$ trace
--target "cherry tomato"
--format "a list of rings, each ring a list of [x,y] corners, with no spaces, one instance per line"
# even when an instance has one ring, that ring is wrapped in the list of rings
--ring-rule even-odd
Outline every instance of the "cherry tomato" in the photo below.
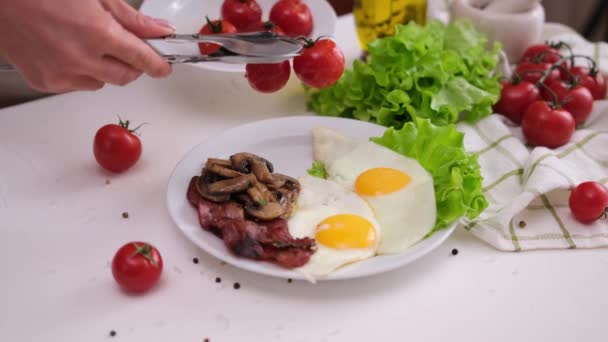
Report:
[[[522,129],[525,137],[529,144],[536,146],[542,146],[550,148],[555,148],[563,145],[569,142],[575,130],[575,122],[571,114],[562,108],[552,108],[547,102],[541,101],[536,101],[527,108],[522,119]]]
[[[222,19],[226,20],[233,24],[239,31],[246,31],[251,27],[261,22],[262,14],[262,10],[259,4],[254,0],[225,0],[222,5],[221,12]]]
[[[268,93],[276,92],[285,86],[288,81],[290,76],[291,68],[289,61],[282,61],[284,62],[273,64],[247,64],[246,69],[246,76],[251,87],[259,92]]]
[[[519,64],[516,68],[515,73],[522,79],[534,84],[536,84],[540,80],[544,73],[552,67],[552,64],[546,63],[536,63],[524,61]],[[560,79],[561,75],[559,69],[556,68],[551,71],[545,80],[544,84],[548,84],[556,80]]]
[[[281,29],[282,28],[271,21],[267,21],[262,23],[261,24],[260,31],[266,31],[275,33],[283,35],[286,33]]]
[[[494,111],[507,117],[512,121],[520,125],[524,111],[529,105],[534,102],[542,99],[539,90],[534,84],[527,81],[522,81],[515,83],[510,81],[502,82],[502,87],[500,99],[493,107]]]
[[[570,73],[574,76],[578,77],[580,85],[586,88],[590,91],[592,95],[595,100],[601,100],[606,98],[607,92],[607,87],[606,80],[602,74],[597,70],[590,70],[587,68],[579,66],[576,66],[569,69]],[[569,80],[569,74],[564,80]]]
[[[536,63],[541,62],[553,64],[560,60],[562,56],[558,50],[546,44],[538,44],[530,46],[526,49],[522,57],[521,61],[531,61]]]
[[[286,35],[293,37],[302,36],[308,37],[312,33],[313,27],[313,19],[309,7],[304,3],[299,0],[279,0],[272,6],[270,14],[270,20],[282,28]]]
[[[158,250],[153,246],[147,243],[141,242],[130,242],[121,247],[116,253],[112,261],[112,273],[114,278],[121,288],[131,292],[143,292],[148,290],[154,286],[160,278],[163,267],[163,263],[162,258]]]
[[[142,145],[138,136],[133,133],[140,127],[130,130],[129,127],[130,122],[120,120],[118,124],[109,124],[102,127],[98,130],[95,136],[93,149],[95,158],[99,165],[109,171],[119,173],[125,171],[134,165],[140,158],[142,151]]]
[[[593,108],[593,97],[588,89],[580,85],[572,87],[564,81],[558,80],[549,84],[549,88],[556,94],[558,102],[562,103],[563,108],[569,112],[574,117],[576,124],[580,124],[584,123],[591,113]],[[548,101],[552,101],[553,95],[546,88],[542,92],[543,98]]]
[[[248,32],[271,32],[283,35],[285,34],[283,30],[277,25],[275,24],[271,21],[268,21],[264,22],[260,22],[254,25],[249,27]]]
[[[207,24],[202,27],[199,33],[202,34],[208,34],[231,33],[236,33],[237,31],[236,27],[233,24],[226,20],[217,20],[211,21],[207,17]],[[212,54],[216,52],[220,49],[219,45],[212,43],[199,43],[199,49],[202,54],[207,55]]]
[[[344,70],[344,56],[341,50],[332,40],[326,39],[322,39],[315,42],[310,42],[305,47],[302,53],[294,58],[293,62],[293,66],[296,76],[303,82],[311,87],[320,88],[324,88],[333,85],[341,76]]]
[[[600,183],[588,181],[580,184],[575,187],[571,193],[569,199],[569,206],[574,217],[579,221],[583,223],[590,223],[602,217],[608,211],[608,190]]]

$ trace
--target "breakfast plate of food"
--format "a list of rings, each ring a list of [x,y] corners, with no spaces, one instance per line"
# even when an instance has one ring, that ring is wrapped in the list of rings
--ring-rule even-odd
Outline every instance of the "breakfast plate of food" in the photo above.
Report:
[[[296,116],[258,121],[231,129],[196,146],[179,162],[169,180],[167,198],[169,213],[179,229],[195,244],[216,258],[242,269],[271,276],[313,281],[354,278],[373,275],[398,268],[422,257],[438,247],[454,230],[459,217],[484,201],[480,189],[481,180],[476,159],[469,160],[461,145],[463,139],[453,127],[437,127],[426,121],[407,124],[399,130],[351,119],[310,116]],[[446,161],[440,165],[428,158],[442,158]],[[460,169],[464,172],[460,178],[454,176]],[[453,183],[456,178],[464,185]],[[466,165],[472,160],[471,169]]]
[[[456,131],[449,127],[438,128],[426,121],[418,124],[418,141],[406,142],[416,128],[411,122],[399,130],[350,119],[309,116],[296,116],[254,122],[231,129],[196,146],[178,163],[169,180],[167,198],[169,213],[179,229],[195,244],[214,257],[239,268],[271,276],[314,281],[363,277],[395,269],[423,257],[444,242],[456,227],[457,216],[467,211],[454,209],[462,203],[483,203],[482,194],[459,194],[458,186],[451,183],[448,196],[441,177],[445,170],[430,173],[416,160],[387,147],[396,141],[411,145],[412,150],[428,147],[428,158],[442,153],[448,171],[456,153],[447,156],[440,143],[427,141],[434,134],[439,142],[449,135],[449,141],[457,141]],[[456,162],[468,177],[476,175],[461,160]],[[470,184],[481,178],[478,174],[464,183]]]

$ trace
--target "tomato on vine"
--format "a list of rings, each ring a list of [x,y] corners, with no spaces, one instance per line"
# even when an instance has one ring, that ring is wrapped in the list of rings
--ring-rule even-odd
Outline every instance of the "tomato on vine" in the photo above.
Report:
[[[520,79],[516,76],[513,80],[503,81],[500,98],[498,102],[493,107],[494,112],[501,114],[507,117],[516,124],[521,124],[523,114],[528,106],[532,103],[541,99],[540,90],[532,83]]]
[[[302,53],[293,59],[293,66],[296,76],[304,83],[312,87],[319,88],[324,88],[333,85],[341,76],[344,70],[345,62],[344,56],[340,48],[331,39],[320,39],[316,41],[309,40],[304,48]]]
[[[199,33],[202,34],[209,34],[232,33],[237,33],[237,29],[233,24],[226,20],[216,20],[212,21],[207,17],[206,19],[207,23],[201,29]],[[207,55],[212,54],[216,52],[220,49],[220,45],[212,43],[199,43],[199,49],[201,54]]]
[[[529,144],[535,146],[543,146],[549,148],[557,148],[569,142],[575,130],[575,121],[570,113],[556,104],[550,104],[544,101],[536,101],[527,108],[522,119],[522,128],[524,136]]]

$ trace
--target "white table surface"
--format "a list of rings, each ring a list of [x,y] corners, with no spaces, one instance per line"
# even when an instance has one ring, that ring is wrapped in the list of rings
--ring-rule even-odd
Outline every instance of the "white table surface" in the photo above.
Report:
[[[305,96],[294,76],[287,89],[276,95],[262,95],[250,90],[241,75],[228,76],[179,66],[168,80],[156,81],[144,78],[125,88],[109,87],[94,93],[71,93],[0,111],[0,341],[204,341],[343,341],[608,341],[608,331],[605,325],[608,306],[608,249],[504,253],[495,250],[460,230],[435,252],[407,267],[380,276],[352,281],[327,282],[314,285],[260,276],[225,265],[203,253],[181,235],[168,216],[165,204],[166,183],[173,167],[188,149],[228,128],[254,120],[305,112]],[[92,140],[97,127],[115,120],[117,113],[133,121],[151,123],[142,129],[143,158],[132,171],[117,176],[106,174],[97,167],[92,154]],[[160,286],[143,296],[127,296],[115,286],[108,263],[119,246],[131,240],[147,240],[159,248],[166,264]],[[351,61],[358,53],[351,16],[341,18],[336,36]],[[233,290],[234,281],[242,284],[241,290]],[[451,256],[451,248],[459,248],[460,254]],[[125,210],[131,215],[127,220],[120,216]],[[111,330],[117,331],[116,337],[108,337]],[[192,257],[199,257],[199,265],[192,262]],[[223,279],[219,285],[213,280],[218,276]]]

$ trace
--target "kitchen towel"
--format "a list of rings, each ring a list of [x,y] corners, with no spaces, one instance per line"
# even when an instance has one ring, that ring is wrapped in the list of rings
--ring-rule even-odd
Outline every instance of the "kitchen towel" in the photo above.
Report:
[[[502,251],[520,251],[542,249],[592,248],[608,246],[608,219],[601,219],[592,224],[581,224],[573,218],[568,205],[570,190],[576,185],[585,181],[595,181],[608,185],[608,100],[594,101],[594,111],[583,126],[577,129],[570,143],[557,149],[527,148],[521,129],[503,116],[495,114],[473,125],[460,123],[457,128],[465,134],[465,146],[469,151],[478,153],[484,179],[484,191],[490,204],[487,210],[474,220],[463,220],[463,226],[474,235]],[[608,75],[608,44],[588,42],[573,30],[558,24],[546,24],[544,40],[565,41],[571,45],[575,53],[593,56],[604,75]]]

